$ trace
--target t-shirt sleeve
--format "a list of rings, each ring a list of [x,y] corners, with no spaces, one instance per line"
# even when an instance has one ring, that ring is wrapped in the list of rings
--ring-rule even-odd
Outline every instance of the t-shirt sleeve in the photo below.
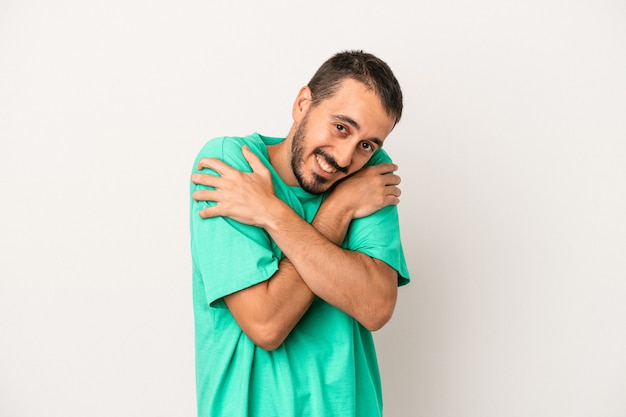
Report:
[[[408,283],[410,279],[401,241],[398,211],[397,206],[393,205],[384,208],[366,217],[353,220],[349,228],[343,247],[355,251],[363,252],[371,257],[381,260],[393,268],[398,272],[398,285],[402,286]],[[380,149],[367,165],[371,165],[391,161],[388,155]]]
[[[410,279],[403,251],[400,235],[397,206],[388,206],[373,214],[363,218],[353,220],[348,231],[347,237],[342,247],[355,251],[363,252],[373,258],[379,259],[386,263],[398,272],[398,286],[406,285]]]
[[[225,217],[202,219],[198,213],[205,207],[215,205],[215,202],[201,201],[197,202],[191,198],[191,246],[194,268],[199,271],[202,278],[208,303],[213,307],[225,307],[222,297],[267,280],[278,270],[278,259],[272,250],[272,242],[268,234],[262,229],[254,226],[246,225]],[[232,138],[219,138],[208,142],[199,154],[194,166],[194,172],[198,172],[196,166],[200,157],[212,157],[220,159],[229,165],[242,171],[250,172],[250,167],[240,151],[244,141]],[[211,188],[191,183],[191,191]],[[202,173],[218,174],[211,170],[205,169]]]

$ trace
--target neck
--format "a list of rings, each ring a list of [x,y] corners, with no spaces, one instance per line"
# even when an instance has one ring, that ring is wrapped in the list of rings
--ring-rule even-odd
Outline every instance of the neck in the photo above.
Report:
[[[285,140],[275,145],[267,146],[268,153],[271,165],[281,178],[287,185],[298,185],[297,179],[296,179],[291,166],[291,146],[293,135],[293,128],[289,133]]]

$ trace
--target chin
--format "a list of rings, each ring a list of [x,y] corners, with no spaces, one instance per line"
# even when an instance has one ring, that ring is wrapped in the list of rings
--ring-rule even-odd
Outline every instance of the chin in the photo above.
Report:
[[[334,185],[336,181],[330,181],[325,178],[314,178],[306,182],[299,179],[298,180],[300,187],[310,194],[319,195],[324,193],[328,191]]]

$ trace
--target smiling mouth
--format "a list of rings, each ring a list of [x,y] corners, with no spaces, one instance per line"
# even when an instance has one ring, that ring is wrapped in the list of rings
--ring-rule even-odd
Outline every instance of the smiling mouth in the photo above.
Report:
[[[319,154],[315,154],[316,158],[318,164],[323,171],[329,174],[334,174],[337,170],[337,169],[327,162],[325,158]]]
[[[334,158],[323,151],[324,150],[319,149],[314,152],[316,159],[318,165],[323,172],[329,175],[339,172],[347,175],[349,171],[349,168],[338,165]]]

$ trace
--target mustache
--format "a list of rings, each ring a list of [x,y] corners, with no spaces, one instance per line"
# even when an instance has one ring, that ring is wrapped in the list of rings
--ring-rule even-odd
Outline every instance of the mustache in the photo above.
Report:
[[[329,155],[320,149],[316,149],[315,151],[314,149],[314,154],[318,155],[325,159],[326,163],[330,165],[338,171],[343,172],[341,173],[347,174],[348,172],[348,167],[343,167],[338,164],[333,157]]]

